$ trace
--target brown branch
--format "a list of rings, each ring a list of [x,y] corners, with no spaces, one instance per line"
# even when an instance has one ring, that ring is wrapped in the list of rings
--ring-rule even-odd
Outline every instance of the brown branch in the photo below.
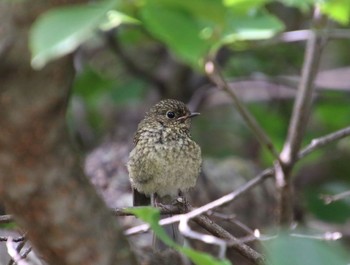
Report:
[[[318,36],[314,30],[309,33],[309,38],[306,44],[304,63],[300,82],[288,131],[288,135],[282,151],[280,155],[280,162],[275,162],[276,181],[276,185],[279,195],[278,204],[280,225],[288,225],[292,222],[293,216],[293,199],[293,192],[291,180],[291,173],[297,158],[307,123],[310,113],[313,92],[314,90],[314,82],[318,69],[320,60],[320,56],[325,43],[323,37]],[[321,19],[317,9],[315,12],[314,24],[319,23]]]
[[[228,84],[221,74],[218,65],[212,60],[208,60],[205,65],[205,71],[209,79],[219,88],[226,92],[231,98],[234,105],[247,125],[253,132],[262,146],[266,147],[270,152],[276,160],[279,160],[279,156],[272,142],[253,116],[252,116],[248,110],[240,100],[232,89],[230,89]]]
[[[220,226],[211,220],[206,216],[202,215],[200,215],[193,218],[193,221],[212,234],[220,238],[230,241],[229,246],[230,247],[234,249],[243,256],[245,257],[256,264],[259,264],[264,261],[264,257],[259,253],[245,244],[243,243],[237,238]],[[194,210],[191,207],[190,210]]]

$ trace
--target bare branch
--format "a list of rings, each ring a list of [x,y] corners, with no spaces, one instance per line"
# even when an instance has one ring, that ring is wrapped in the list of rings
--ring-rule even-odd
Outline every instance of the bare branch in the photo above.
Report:
[[[210,80],[219,88],[226,92],[231,98],[233,103],[243,119],[256,136],[258,140],[262,145],[268,149],[275,159],[279,160],[279,156],[272,142],[264,131],[255,119],[241,102],[234,92],[230,89],[228,84],[221,74],[221,71],[219,71],[218,66],[213,60],[208,60],[205,65],[205,71]]]
[[[346,191],[335,195],[321,195],[322,200],[323,199],[325,204],[330,204],[336,201],[344,199],[348,197],[350,197],[350,191]]]
[[[307,155],[316,149],[324,146],[328,144],[341,139],[345,137],[350,135],[350,126],[319,138],[313,139],[310,144],[301,151],[298,155],[298,159],[300,159]]]
[[[212,234],[218,237],[230,241],[227,243],[229,247],[233,248],[243,256],[252,261],[255,263],[260,263],[265,259],[262,255],[246,245],[239,239],[235,237],[230,233],[215,223],[207,217],[203,215],[199,215],[201,216],[194,217],[193,220],[194,221],[203,228]]]
[[[310,34],[310,39],[308,40],[305,55],[305,60],[299,87],[293,110],[287,138],[285,145],[281,153],[281,159],[284,164],[290,164],[294,162],[297,156],[301,143],[309,116],[312,99],[312,95],[314,88],[314,84],[313,84],[318,68],[320,60],[320,55],[324,45],[324,40],[317,37],[315,33]]]
[[[306,44],[306,47],[301,79],[298,90],[288,131],[288,135],[282,151],[280,155],[280,162],[275,163],[276,185],[279,192],[279,222],[284,225],[289,225],[293,218],[293,211],[292,207],[293,203],[293,192],[291,180],[291,173],[297,158],[310,112],[314,87],[314,82],[318,69],[320,60],[320,56],[325,43],[324,37],[319,37],[313,29],[309,34],[309,38]],[[320,23],[322,17],[320,15],[318,9],[315,9],[314,24]]]
[[[314,235],[298,234],[294,233],[290,234],[290,236],[302,238],[311,239],[326,241],[334,241],[338,240],[342,238],[342,234],[339,232],[325,232],[324,234],[318,235]]]
[[[284,32],[271,39],[261,42],[264,44],[268,44],[270,45],[274,43],[285,42],[295,42],[304,41],[308,40],[310,35],[313,31],[309,29],[302,29],[304,30],[299,30]],[[314,31],[317,35],[322,37],[323,36],[328,35],[326,36],[330,39],[350,39],[350,30],[346,29],[333,29],[330,31],[326,29],[319,29],[321,30],[316,30]]]

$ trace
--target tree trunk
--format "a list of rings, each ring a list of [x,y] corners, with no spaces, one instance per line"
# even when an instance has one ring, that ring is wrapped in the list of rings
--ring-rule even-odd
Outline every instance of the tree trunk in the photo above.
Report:
[[[121,228],[117,224],[112,215],[83,174],[81,163],[70,142],[65,120],[65,114],[70,87],[73,78],[72,59],[67,57],[50,64],[41,71],[34,71],[30,66],[30,55],[28,49],[28,31],[35,18],[47,9],[66,3],[76,3],[85,1],[41,0],[9,1],[0,1],[0,146],[0,195],[8,212],[14,215],[16,221],[25,232],[34,247],[49,264],[65,265],[77,264],[81,265],[98,264],[137,264]]]

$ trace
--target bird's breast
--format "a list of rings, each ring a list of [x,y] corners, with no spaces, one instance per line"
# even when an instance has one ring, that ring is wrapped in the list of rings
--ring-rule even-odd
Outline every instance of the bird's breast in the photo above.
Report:
[[[148,132],[141,135],[138,142],[130,156],[129,168],[129,172],[132,171],[131,178],[136,188],[140,191],[146,194],[157,193],[161,196],[168,195],[175,195],[180,190],[184,191],[194,186],[200,171],[201,163],[201,151],[199,146],[185,134],[175,133],[170,130],[163,130],[157,133],[153,132]]]

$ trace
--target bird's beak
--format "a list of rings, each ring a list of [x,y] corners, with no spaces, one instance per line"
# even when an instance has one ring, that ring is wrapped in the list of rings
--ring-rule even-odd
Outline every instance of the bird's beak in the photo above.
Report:
[[[184,121],[188,119],[189,118],[190,118],[200,115],[200,113],[194,112],[192,113],[191,114],[180,117],[176,120],[180,121]]]
[[[200,113],[196,112],[191,113],[188,117],[189,118],[190,118],[200,115]]]

